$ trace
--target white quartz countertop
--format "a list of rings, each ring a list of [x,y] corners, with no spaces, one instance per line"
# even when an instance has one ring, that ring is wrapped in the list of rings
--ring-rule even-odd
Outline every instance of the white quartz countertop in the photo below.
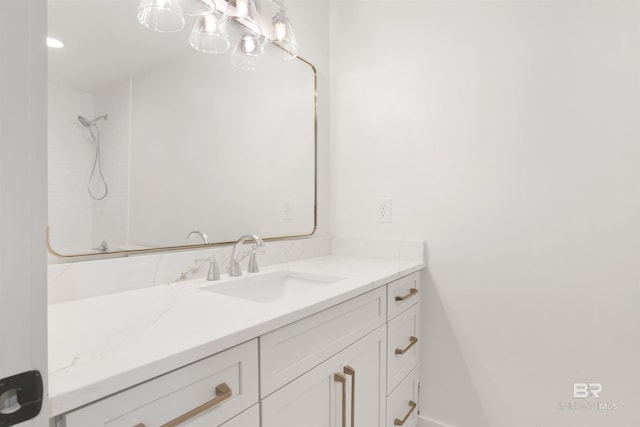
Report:
[[[125,292],[49,305],[49,394],[52,416],[61,414],[254,338],[349,299],[423,268],[423,262],[336,256],[332,255],[265,267],[253,276],[278,271],[288,271],[344,277],[344,279],[283,300],[266,303],[255,302],[205,291],[198,288],[231,280],[224,275],[221,282],[208,282],[202,279],[156,286]]]

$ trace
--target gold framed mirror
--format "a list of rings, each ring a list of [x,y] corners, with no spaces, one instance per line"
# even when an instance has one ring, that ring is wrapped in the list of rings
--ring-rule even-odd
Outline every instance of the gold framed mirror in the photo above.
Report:
[[[231,243],[241,234],[254,233],[268,240],[309,236],[316,230],[317,73],[313,64],[299,57],[290,61],[267,63],[263,70],[247,72],[235,69],[226,56],[208,55],[192,50],[186,41],[188,30],[170,34],[153,33],[138,25],[135,18],[136,0],[49,0],[49,35],[63,41],[64,49],[49,49],[49,118],[48,141],[49,167],[49,252],[61,258],[174,250],[203,246],[201,239],[186,240],[192,229],[207,234],[211,246]]]

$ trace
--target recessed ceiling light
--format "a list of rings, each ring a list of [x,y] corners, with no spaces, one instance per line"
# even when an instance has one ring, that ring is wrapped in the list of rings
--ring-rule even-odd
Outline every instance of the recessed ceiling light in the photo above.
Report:
[[[56,39],[49,37],[47,37],[47,46],[53,48],[60,48],[64,47],[64,44],[60,41]]]

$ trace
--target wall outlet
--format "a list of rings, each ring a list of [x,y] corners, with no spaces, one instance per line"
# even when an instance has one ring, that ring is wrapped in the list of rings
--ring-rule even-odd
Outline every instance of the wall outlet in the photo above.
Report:
[[[381,223],[391,223],[391,198],[385,197],[376,199],[375,210],[376,222]]]
[[[292,203],[290,199],[285,199],[283,205],[282,216],[282,220],[287,221],[289,221],[293,220],[292,211]]]

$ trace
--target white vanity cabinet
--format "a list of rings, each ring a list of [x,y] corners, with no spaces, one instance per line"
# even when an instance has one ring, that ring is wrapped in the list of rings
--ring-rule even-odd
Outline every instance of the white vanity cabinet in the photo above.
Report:
[[[262,427],[356,427],[380,427],[384,426],[385,406],[385,356],[386,350],[385,327],[381,326],[373,332],[262,400]]]
[[[347,427],[343,422],[351,421],[352,414],[363,427],[383,427],[386,383],[386,289],[382,287],[260,337],[260,350],[262,413],[262,427]]]
[[[398,426],[415,427],[418,421],[417,415],[418,393],[419,331],[419,316],[420,312],[419,297],[420,284],[419,271],[393,282],[387,285],[388,294],[387,327],[387,406],[386,427],[394,427]]]
[[[386,426],[389,427],[403,426],[408,427],[415,427],[418,421],[417,414],[418,392],[418,368],[414,368],[414,370],[409,374],[387,398],[387,409]]]
[[[337,305],[266,334],[260,337],[260,359],[261,397],[265,397],[347,347],[374,330],[386,323],[386,290],[382,287]]]
[[[66,414],[60,424],[66,427],[171,427],[179,426],[188,427],[221,426],[229,420],[229,426],[240,425],[244,427],[259,427],[259,420],[254,411],[244,415],[239,424],[231,419],[258,402],[258,358],[257,339],[232,348],[84,407]]]
[[[260,425],[260,409],[259,404],[255,404],[254,406],[221,425],[220,427],[252,427]]]
[[[257,338],[65,414],[57,418],[59,427],[376,427],[416,426],[418,394],[419,286],[419,271],[261,335]]]
[[[320,313],[275,331],[260,338],[262,427],[352,427],[415,426],[417,422],[419,311],[419,273],[414,273]]]

